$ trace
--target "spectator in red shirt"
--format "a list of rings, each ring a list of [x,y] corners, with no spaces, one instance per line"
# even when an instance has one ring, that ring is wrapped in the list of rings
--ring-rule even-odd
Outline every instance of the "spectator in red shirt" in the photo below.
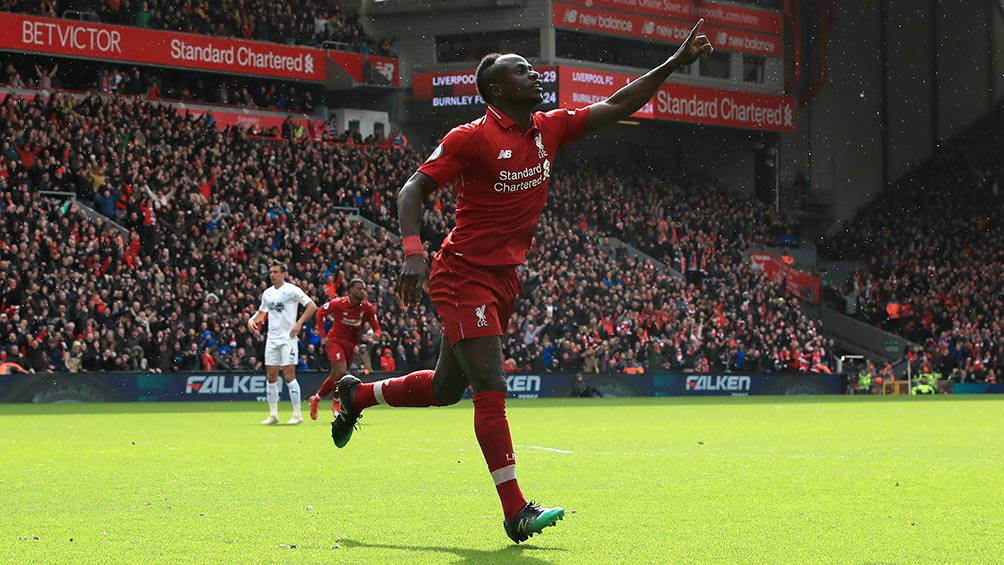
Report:
[[[395,369],[395,362],[391,348],[383,348],[380,358],[380,367],[381,371],[388,372],[393,372]]]
[[[16,373],[25,373],[34,372],[26,369],[18,363],[8,360],[7,354],[7,350],[0,350],[0,375]]]

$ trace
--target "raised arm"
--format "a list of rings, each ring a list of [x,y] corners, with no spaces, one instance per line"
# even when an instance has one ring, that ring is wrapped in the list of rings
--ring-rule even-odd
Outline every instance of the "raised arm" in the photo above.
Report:
[[[438,185],[432,178],[422,172],[415,172],[399,191],[397,202],[401,234],[406,243],[406,256],[402,266],[396,291],[399,299],[407,306],[417,304],[428,282],[429,268],[424,253],[408,253],[408,238],[418,238],[420,231],[424,197],[437,189]]]
[[[605,100],[589,106],[588,120],[584,132],[586,134],[596,131],[628,117],[643,107],[655,94],[669,76],[680,67],[691,64],[700,58],[712,53],[713,49],[707,37],[700,32],[705,21],[701,18],[693,28],[687,39],[673,55],[663,63],[619,90]]]

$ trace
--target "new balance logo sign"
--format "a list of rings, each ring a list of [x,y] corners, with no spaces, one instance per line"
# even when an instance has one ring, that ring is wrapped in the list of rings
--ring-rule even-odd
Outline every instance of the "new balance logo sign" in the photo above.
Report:
[[[500,152],[498,156],[498,160],[507,159],[511,158],[512,156],[512,150],[502,149],[504,150],[500,150]]]
[[[374,66],[375,70],[388,82],[393,82],[395,71],[395,64],[392,62],[386,62],[384,63],[375,63]]]
[[[475,313],[478,318],[477,323],[477,327],[485,327],[488,325],[485,313],[486,307],[486,303],[475,309]]]

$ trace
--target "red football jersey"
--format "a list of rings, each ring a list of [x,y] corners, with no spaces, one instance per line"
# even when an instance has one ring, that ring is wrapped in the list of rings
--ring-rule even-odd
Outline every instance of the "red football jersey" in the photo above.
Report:
[[[355,345],[358,340],[364,322],[368,322],[372,330],[378,334],[381,330],[376,315],[376,311],[374,305],[365,299],[357,306],[352,303],[347,295],[328,301],[319,308],[315,316],[318,329],[323,327],[323,319],[330,315],[334,315],[334,322],[327,334],[328,339]]]
[[[444,242],[442,249],[462,257],[472,264],[489,266],[522,264],[533,237],[545,202],[555,154],[560,147],[578,138],[584,130],[588,116],[588,108],[573,110],[562,109],[533,113],[533,126],[525,132],[505,115],[489,105],[485,116],[450,130],[441,144],[418,170],[430,177],[441,186],[456,179],[458,193],[455,226]]]

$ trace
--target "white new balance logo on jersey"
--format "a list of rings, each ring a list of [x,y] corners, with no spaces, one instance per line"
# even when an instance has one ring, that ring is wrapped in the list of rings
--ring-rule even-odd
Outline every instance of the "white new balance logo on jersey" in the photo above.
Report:
[[[485,317],[486,303],[475,309],[475,313],[478,318],[477,323],[477,327],[485,327],[488,325],[487,322],[486,315]]]
[[[501,149],[497,159],[500,160],[504,159],[508,159],[512,157],[512,150],[504,149],[502,151]]]

